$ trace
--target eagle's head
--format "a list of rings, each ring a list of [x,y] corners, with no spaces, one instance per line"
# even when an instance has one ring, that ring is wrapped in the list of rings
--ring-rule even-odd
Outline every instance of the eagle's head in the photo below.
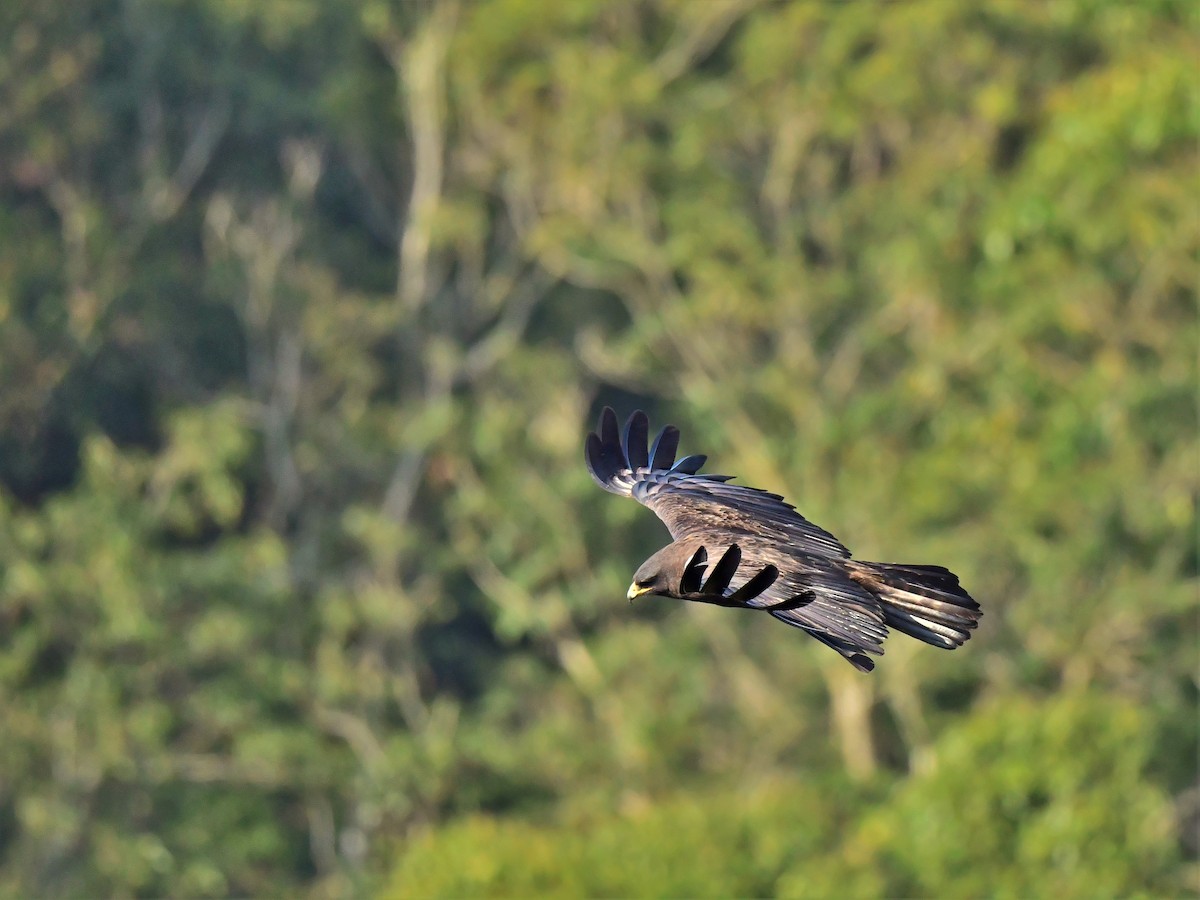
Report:
[[[699,542],[683,541],[667,545],[645,561],[637,570],[626,596],[631,601],[640,596],[649,594],[678,599],[684,599],[683,586],[685,573],[698,567],[695,581],[699,582],[698,576],[704,572],[707,554]]]

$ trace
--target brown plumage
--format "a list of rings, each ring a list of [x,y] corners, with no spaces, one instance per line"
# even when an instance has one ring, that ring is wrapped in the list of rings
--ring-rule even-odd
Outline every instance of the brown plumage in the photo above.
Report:
[[[632,497],[655,512],[675,539],[644,562],[636,572],[628,597],[650,594],[762,611],[805,631],[840,654],[862,672],[875,668],[868,654],[880,655],[890,627],[937,647],[954,649],[968,640],[982,613],[951,571],[939,566],[857,562],[835,537],[804,518],[778,494],[729,483],[731,476],[698,474],[707,457],[696,455],[675,461],[680,431],[668,424],[648,449],[648,419],[642,411],[633,412],[621,434],[613,409],[603,409],[597,431],[587,436],[585,455],[590,474],[605,491]]]

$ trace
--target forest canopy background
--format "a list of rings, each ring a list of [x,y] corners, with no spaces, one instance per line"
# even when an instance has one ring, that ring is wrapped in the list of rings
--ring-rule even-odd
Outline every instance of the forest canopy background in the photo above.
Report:
[[[1200,892],[1197,679],[1197,327],[1198,4],[1096,0],[864,3],[287,0],[9,0],[0,12],[0,896],[688,895],[1096,897]],[[872,678],[766,616],[623,598],[630,574],[667,536],[648,511],[597,491],[581,463],[581,440],[604,402],[681,426],[684,452],[710,453],[714,469],[781,492],[863,558],[948,564],[985,606],[981,631],[952,655],[895,638]]]

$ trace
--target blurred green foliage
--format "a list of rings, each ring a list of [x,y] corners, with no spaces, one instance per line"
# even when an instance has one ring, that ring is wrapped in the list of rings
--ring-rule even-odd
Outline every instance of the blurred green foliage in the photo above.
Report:
[[[1113,0],[863,3],[656,2],[97,0],[67,4],[0,3],[0,896],[122,896],[1166,896],[1199,893],[1197,430],[1199,6]],[[986,609],[980,633],[953,655],[896,639],[871,678],[765,616],[622,599],[631,571],[667,538],[649,512],[596,490],[582,466],[582,438],[603,403],[681,425],[684,447],[748,483],[781,491],[865,559],[946,563]]]
[[[1081,696],[1033,702],[1023,698],[988,705],[964,725],[949,728],[937,747],[938,767],[887,789],[852,789],[834,777],[812,785],[793,776],[763,782],[739,793],[708,791],[625,812],[623,818],[544,825],[473,816],[415,842],[404,856],[394,882],[394,896],[796,896],[990,896],[1019,898],[1047,894],[1066,897],[1169,895],[1179,888],[1172,878],[1171,815],[1165,796],[1143,778],[1148,742],[1146,723],[1134,708]]]

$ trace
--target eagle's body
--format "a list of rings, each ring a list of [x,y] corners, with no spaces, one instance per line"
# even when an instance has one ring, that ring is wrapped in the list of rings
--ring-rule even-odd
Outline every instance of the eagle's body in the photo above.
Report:
[[[835,537],[804,518],[777,494],[728,483],[730,476],[697,474],[706,457],[693,456],[674,462],[680,432],[666,425],[648,450],[648,418],[637,410],[620,435],[614,411],[604,408],[597,433],[589,433],[584,451],[591,475],[605,490],[635,499],[653,510],[667,526],[674,540],[640,566],[629,592],[630,598],[646,593],[767,611],[780,620],[804,630],[839,653],[863,672],[875,667],[868,654],[881,655],[889,626],[938,647],[952,649],[967,641],[981,614],[977,603],[959,586],[957,577],[942,567],[857,562]],[[707,584],[700,584],[706,560],[720,560],[709,568]]]

